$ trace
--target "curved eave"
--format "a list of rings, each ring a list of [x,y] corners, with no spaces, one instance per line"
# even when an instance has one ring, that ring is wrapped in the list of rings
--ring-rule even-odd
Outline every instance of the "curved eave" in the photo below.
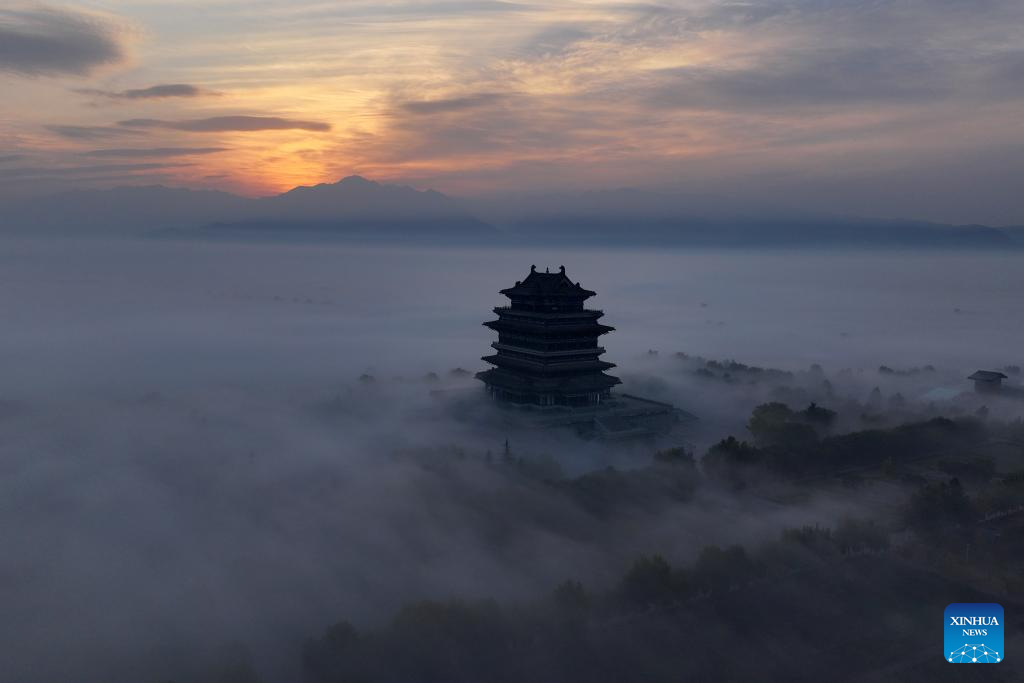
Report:
[[[569,395],[575,395],[607,389],[622,383],[619,378],[602,373],[594,373],[582,376],[558,377],[534,377],[511,373],[499,368],[479,372],[474,376],[479,380],[490,386],[494,386],[516,391],[531,391]]]
[[[598,336],[614,331],[615,327],[598,323],[554,325],[546,324],[541,321],[532,321],[524,319],[517,319],[508,318],[484,322],[482,325],[498,332],[506,331],[510,332],[517,331],[541,335],[558,336],[567,333],[579,333],[585,336],[593,335]]]
[[[588,348],[556,350],[540,350],[518,346],[511,344],[504,344],[500,342],[492,342],[491,347],[500,352],[505,351],[513,353],[519,353],[540,358],[547,358],[551,359],[566,358],[574,356],[591,356],[595,358],[605,353],[606,349],[600,346]]]
[[[499,293],[507,297],[538,298],[547,298],[586,299],[596,296],[596,292],[583,288],[578,285],[564,286],[555,288],[551,287],[535,287],[526,282],[515,286],[499,290]]]
[[[481,360],[501,368],[507,368],[516,371],[534,372],[540,374],[565,374],[602,372],[617,366],[613,363],[596,359],[576,362],[543,363],[522,359],[509,357],[499,353],[482,357]]]

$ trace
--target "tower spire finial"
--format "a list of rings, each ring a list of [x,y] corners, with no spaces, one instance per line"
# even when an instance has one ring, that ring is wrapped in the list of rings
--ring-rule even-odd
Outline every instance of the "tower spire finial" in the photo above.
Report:
[[[536,272],[536,268],[535,264],[533,265],[531,265],[531,273],[535,273]]]

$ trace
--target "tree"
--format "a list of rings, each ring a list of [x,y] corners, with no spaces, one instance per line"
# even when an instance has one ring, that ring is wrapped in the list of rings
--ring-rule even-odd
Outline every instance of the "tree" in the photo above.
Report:
[[[812,403],[807,410],[796,413],[782,402],[772,402],[758,405],[752,413],[747,426],[756,444],[762,447],[774,447],[790,454],[804,454],[813,448],[819,438],[815,427],[826,428],[836,416],[833,411],[819,407]]]
[[[816,403],[812,402],[805,410],[800,412],[799,416],[809,424],[822,430],[826,430],[831,427],[837,415],[835,411],[818,406]]]
[[[862,520],[847,518],[840,521],[833,537],[840,552],[846,554],[862,551],[878,551],[887,549],[889,545],[889,534],[885,529],[871,520]]]
[[[781,534],[781,542],[785,545],[796,545],[818,556],[824,557],[835,554],[836,546],[831,528],[805,525],[799,528],[785,528]]]
[[[793,419],[794,413],[786,404],[779,402],[770,402],[757,406],[753,411],[747,425],[748,430],[758,445],[770,445],[776,442],[782,429]]]
[[[724,483],[728,483],[735,487],[739,487],[743,485],[744,474],[743,469],[763,464],[764,453],[759,449],[747,443],[730,436],[711,447],[705,455],[702,461],[703,470],[710,477]]]
[[[680,466],[693,469],[695,465],[693,454],[684,447],[676,447],[670,449],[662,450],[655,452],[653,459],[655,463],[673,466]]]
[[[555,589],[552,595],[552,599],[555,605],[563,612],[574,613],[582,612],[588,609],[591,604],[591,598],[580,581],[572,580],[566,580]]]
[[[703,548],[694,566],[693,573],[693,580],[696,586],[710,593],[715,594],[746,584],[764,573],[761,565],[750,558],[742,546],[735,545],[723,550],[720,546],[712,545]]]
[[[958,479],[953,477],[949,482],[929,483],[912,496],[907,513],[907,522],[916,532],[928,534],[942,534],[954,527],[969,524],[973,521],[975,516],[972,503],[965,493]]]
[[[662,555],[640,556],[623,577],[619,587],[620,596],[630,602],[645,605],[668,602],[684,597],[688,591],[688,583],[684,572],[674,569]]]

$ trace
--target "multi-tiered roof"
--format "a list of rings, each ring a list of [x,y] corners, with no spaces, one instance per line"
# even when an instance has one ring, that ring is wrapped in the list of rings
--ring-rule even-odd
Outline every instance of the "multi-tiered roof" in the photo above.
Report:
[[[598,323],[604,312],[584,308],[584,301],[596,294],[569,280],[563,265],[557,273],[539,272],[533,266],[526,279],[500,292],[510,299],[510,305],[493,309],[499,319],[483,324],[499,333],[498,341],[491,344],[497,353],[482,358],[496,367],[477,374],[495,398],[512,402],[545,406],[556,405],[595,405],[608,397],[611,387],[621,382],[617,378],[604,373],[615,365],[599,359],[605,350],[598,345],[598,338],[615,328]]]

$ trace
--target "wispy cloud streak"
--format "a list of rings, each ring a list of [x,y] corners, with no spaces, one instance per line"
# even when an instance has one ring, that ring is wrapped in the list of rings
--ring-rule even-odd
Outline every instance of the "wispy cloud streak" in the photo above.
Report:
[[[267,116],[220,116],[196,119],[174,120],[148,119],[144,118],[123,120],[118,125],[130,128],[150,128],[174,130],[188,132],[241,132],[275,130],[303,130],[317,132],[325,132],[331,129],[330,124],[323,122]]]

